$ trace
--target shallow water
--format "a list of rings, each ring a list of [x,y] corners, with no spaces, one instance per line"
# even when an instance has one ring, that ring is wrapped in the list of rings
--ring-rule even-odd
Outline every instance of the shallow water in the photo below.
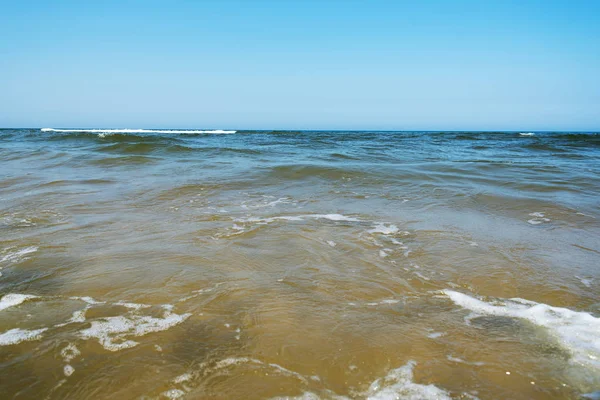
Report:
[[[32,130],[0,130],[0,391],[5,398],[113,398],[266,399],[273,398],[374,399],[573,399],[600,388],[600,134],[520,132],[257,132],[47,131]]]

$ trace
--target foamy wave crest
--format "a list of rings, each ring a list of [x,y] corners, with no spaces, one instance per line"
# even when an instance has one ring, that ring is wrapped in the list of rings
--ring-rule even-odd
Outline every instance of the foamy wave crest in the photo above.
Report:
[[[535,136],[535,133],[531,132],[523,132],[518,134],[521,136]]]
[[[28,300],[34,298],[39,297],[34,295],[18,294],[7,294],[0,299],[0,310],[4,310],[4,309],[18,305]]]
[[[375,227],[367,232],[370,233],[380,233],[384,235],[388,235],[392,234],[397,233],[399,229],[396,225],[390,224],[381,223],[377,223]]]
[[[506,300],[497,305],[488,303],[461,293],[444,289],[443,293],[449,297],[456,304],[477,314],[481,314],[524,319],[547,330],[559,343],[563,347],[571,353],[573,362],[600,369],[600,318],[596,318],[589,313],[572,311],[566,308],[555,307],[544,304],[517,298]]]
[[[18,328],[15,328],[0,334],[0,346],[13,345],[25,341],[37,340],[42,336],[40,335],[48,329],[44,328],[35,330],[26,330]]]
[[[41,132],[52,132],[75,133],[94,133],[107,135],[121,133],[129,134],[142,133],[154,133],[177,134],[232,134],[238,132],[234,130],[163,130],[141,129],[64,129],[46,128],[42,128]]]

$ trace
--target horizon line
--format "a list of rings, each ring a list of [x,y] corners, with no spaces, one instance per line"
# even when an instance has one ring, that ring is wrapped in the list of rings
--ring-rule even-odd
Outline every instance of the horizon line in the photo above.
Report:
[[[496,132],[517,133],[559,133],[563,132],[582,133],[600,133],[600,129],[582,130],[578,130],[562,129],[558,130],[552,129],[344,129],[340,128],[332,129],[313,129],[291,128],[269,128],[251,129],[226,127],[214,128],[210,127],[190,128],[166,127],[141,128],[139,127],[134,128],[116,127],[99,127],[59,127],[55,128],[43,127],[0,127],[0,130],[38,130],[47,129],[94,130],[191,130],[226,130],[224,131],[234,130],[238,132],[243,131],[253,131],[257,132],[264,131],[276,131],[291,132],[295,131],[306,132],[471,132],[492,133]]]

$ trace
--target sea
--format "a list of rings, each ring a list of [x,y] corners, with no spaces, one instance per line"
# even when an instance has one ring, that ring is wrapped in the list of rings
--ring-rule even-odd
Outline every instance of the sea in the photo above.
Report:
[[[599,398],[600,384],[600,133],[588,132],[491,132],[263,131],[192,129],[35,129],[0,129],[0,398],[7,399],[560,399]]]

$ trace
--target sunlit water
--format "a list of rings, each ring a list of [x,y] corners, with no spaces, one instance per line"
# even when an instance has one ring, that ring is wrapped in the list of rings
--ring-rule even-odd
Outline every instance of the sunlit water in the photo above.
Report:
[[[55,399],[264,399],[288,397],[306,399],[572,399],[600,389],[600,134],[539,133],[347,132],[240,132],[64,131],[0,130],[0,391],[2,398]]]

